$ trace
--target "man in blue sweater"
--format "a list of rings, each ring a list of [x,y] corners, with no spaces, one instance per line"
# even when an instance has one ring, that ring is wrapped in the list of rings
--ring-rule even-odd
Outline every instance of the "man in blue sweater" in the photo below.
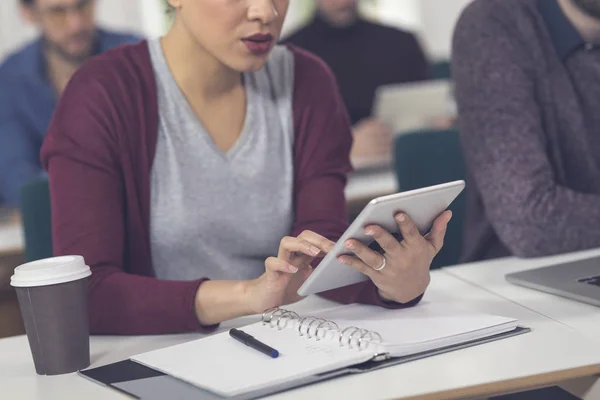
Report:
[[[136,42],[140,39],[131,35],[112,33],[98,28],[94,23],[95,0],[20,0],[23,17],[38,28],[41,34],[39,38],[11,55],[0,66],[0,203],[2,199],[9,206],[16,206],[21,188],[27,181],[42,174],[42,170],[39,159],[39,151],[58,99],[73,74],[87,58],[122,44]]]

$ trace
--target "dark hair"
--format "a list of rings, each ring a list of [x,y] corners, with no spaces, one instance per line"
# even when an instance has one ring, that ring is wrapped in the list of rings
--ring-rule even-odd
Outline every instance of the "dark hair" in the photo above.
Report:
[[[34,4],[35,0],[21,0],[21,3],[24,5],[28,6],[32,6]]]

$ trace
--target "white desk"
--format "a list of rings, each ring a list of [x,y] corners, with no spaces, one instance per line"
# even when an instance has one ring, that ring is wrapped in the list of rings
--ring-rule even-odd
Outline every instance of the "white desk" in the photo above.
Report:
[[[600,257],[600,249],[594,250],[544,258],[528,259],[507,258],[446,268],[445,271],[457,277],[494,293],[577,330],[592,339],[600,341],[600,308],[553,295],[511,284],[504,279],[506,274],[559,263],[592,257]]]
[[[378,398],[426,399],[475,397],[548,385],[567,380],[600,374],[600,348],[573,329],[449,275],[442,271],[433,272],[433,281],[424,301],[444,302],[464,309],[484,311],[517,318],[534,330],[530,333],[373,372],[329,381],[273,396],[277,399],[333,398],[355,399]],[[0,340],[0,393],[8,393],[20,399],[68,400],[73,399],[126,399],[124,395],[88,381],[74,374],[55,377],[43,377],[35,375],[26,336]],[[200,335],[180,335],[156,337],[91,337],[92,362],[95,367],[124,359],[138,353],[194,339]],[[302,314],[331,306],[331,302],[313,296],[291,308]],[[244,318],[223,325],[222,329],[253,322],[255,318]]]

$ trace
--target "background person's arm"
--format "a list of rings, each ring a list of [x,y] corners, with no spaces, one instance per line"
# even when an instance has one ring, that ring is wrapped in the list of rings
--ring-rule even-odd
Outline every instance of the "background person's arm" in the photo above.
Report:
[[[575,251],[600,246],[600,195],[577,192],[557,182],[548,156],[541,111],[538,107],[535,92],[534,71],[536,67],[513,27],[503,26],[494,15],[481,15],[486,2],[480,1],[471,6],[461,18],[456,29],[453,48],[453,72],[460,117],[460,129],[466,163],[475,180],[469,184],[476,185],[481,194],[487,215],[501,241],[517,256],[532,257]]]
[[[27,125],[14,106],[14,100],[10,97],[15,93],[6,80],[0,78],[0,192],[4,201],[11,206],[18,206],[21,187],[34,177],[41,176],[43,172],[39,160],[39,152],[41,141]]]

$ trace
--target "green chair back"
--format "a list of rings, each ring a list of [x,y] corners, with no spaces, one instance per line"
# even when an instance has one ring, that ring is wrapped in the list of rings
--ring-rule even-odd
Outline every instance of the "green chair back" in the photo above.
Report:
[[[25,257],[26,261],[33,261],[46,258],[53,256],[50,197],[48,181],[45,177],[28,182],[22,189],[20,195],[20,205],[25,241]]]
[[[451,80],[451,64],[449,60],[439,60],[441,61],[434,62],[431,67],[432,75],[433,79],[438,79]]]
[[[464,180],[466,175],[459,138],[458,130],[441,130],[419,131],[404,133],[395,138],[395,167],[400,191],[407,191],[458,180]],[[432,264],[432,269],[458,264],[460,259],[462,244],[462,233],[466,210],[464,190],[449,208],[453,213],[453,217],[449,225],[446,236],[444,246]]]

